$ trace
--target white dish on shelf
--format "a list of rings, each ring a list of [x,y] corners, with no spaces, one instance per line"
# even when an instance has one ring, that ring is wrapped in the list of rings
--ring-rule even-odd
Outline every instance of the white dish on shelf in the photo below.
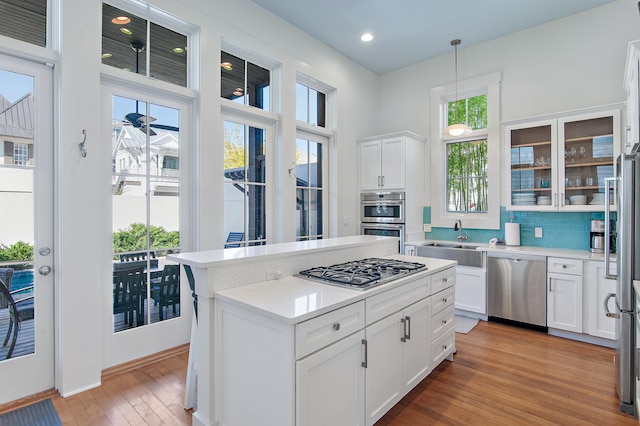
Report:
[[[550,200],[548,201],[539,201],[538,200],[537,205],[551,205],[551,201]]]

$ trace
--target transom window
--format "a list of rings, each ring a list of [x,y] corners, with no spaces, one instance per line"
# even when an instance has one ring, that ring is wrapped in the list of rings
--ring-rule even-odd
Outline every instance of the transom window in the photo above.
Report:
[[[232,101],[262,109],[266,111],[270,111],[270,71],[244,59],[226,52],[222,50],[221,55],[221,97]]]
[[[308,86],[298,82],[296,85],[296,120],[321,127],[326,127],[326,95],[319,91]]]
[[[19,40],[39,46],[46,47],[47,39],[47,0],[4,0],[0,2],[0,14],[3,18],[0,27],[0,35]]]
[[[485,129],[488,123],[487,116],[487,94],[474,96],[458,100],[449,101],[447,107],[447,126],[456,124],[456,117],[458,123],[466,124],[473,130]],[[457,115],[456,112],[456,106],[457,108]]]
[[[184,87],[187,87],[187,36],[164,27],[128,12],[103,3],[102,18],[102,63],[111,66]]]

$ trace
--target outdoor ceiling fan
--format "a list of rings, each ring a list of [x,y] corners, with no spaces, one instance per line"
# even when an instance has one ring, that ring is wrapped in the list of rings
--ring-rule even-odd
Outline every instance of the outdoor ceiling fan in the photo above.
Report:
[[[150,124],[157,120],[156,118],[139,113],[139,109],[138,107],[139,101],[136,99],[136,112],[132,112],[125,115],[125,120],[135,128],[139,128],[145,134],[149,126],[149,135],[154,136],[157,134],[152,128],[174,131],[179,131],[179,127],[157,124]],[[139,71],[139,53],[143,51],[145,47],[144,42],[137,40],[133,40],[129,46],[136,52],[136,75]]]

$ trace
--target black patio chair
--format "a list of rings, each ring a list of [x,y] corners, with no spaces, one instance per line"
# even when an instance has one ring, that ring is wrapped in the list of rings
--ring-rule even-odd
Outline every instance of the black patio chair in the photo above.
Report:
[[[179,264],[172,264],[164,266],[161,278],[159,282],[154,282],[152,294],[152,297],[159,308],[159,319],[160,321],[164,320],[164,308],[171,306],[175,317],[176,313],[176,305],[179,305],[180,301],[180,268]]]
[[[9,359],[13,353],[16,343],[17,337],[23,321],[33,320],[35,315],[34,306],[34,298],[33,294],[20,298],[18,294],[31,288],[24,288],[11,292],[2,279],[0,279],[0,295],[8,301],[9,317],[9,325],[7,333],[2,346],[6,347],[11,336],[11,343],[5,359]],[[12,269],[11,276],[13,271]]]
[[[124,323],[132,327],[134,326],[134,312],[136,317],[137,325],[142,325],[144,322],[144,304],[142,298],[146,291],[146,275],[142,266],[138,266],[113,272],[113,314],[124,313]]]
[[[240,242],[242,241],[244,236],[244,232],[230,232],[227,238],[224,248],[236,248],[241,246]]]
[[[11,285],[14,269],[12,268],[0,268],[0,278],[5,284],[8,289],[11,290]],[[0,295],[0,308],[8,308],[8,299],[4,295]]]

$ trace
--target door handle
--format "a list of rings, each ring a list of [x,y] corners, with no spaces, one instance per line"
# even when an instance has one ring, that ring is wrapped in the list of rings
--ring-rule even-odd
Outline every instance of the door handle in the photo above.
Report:
[[[50,266],[46,265],[42,266],[38,269],[38,271],[39,273],[44,276],[48,275],[52,270],[52,269]]]
[[[604,308],[605,316],[611,318],[620,318],[620,315],[616,313],[613,313],[609,311],[608,303],[610,299],[616,296],[616,294],[614,293],[610,293],[605,297],[604,302]]]

